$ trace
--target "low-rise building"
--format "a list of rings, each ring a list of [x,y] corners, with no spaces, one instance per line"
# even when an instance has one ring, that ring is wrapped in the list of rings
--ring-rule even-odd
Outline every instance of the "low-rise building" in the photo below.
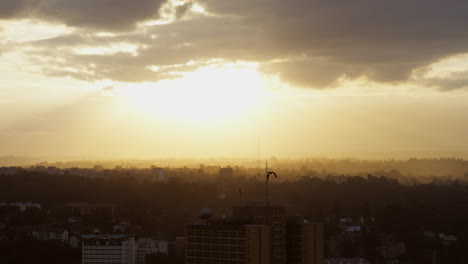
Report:
[[[155,240],[151,238],[139,238],[137,242],[139,250],[140,249],[144,249],[146,254],[153,254],[157,253],[168,254],[168,242],[166,241],[159,240]]]
[[[82,243],[82,264],[95,264],[102,263],[111,264],[109,263],[118,264],[137,264],[137,251],[134,236],[130,235],[81,235]]]
[[[37,240],[43,240],[41,241],[50,240],[58,240],[64,243],[68,243],[69,241],[69,233],[67,230],[60,228],[50,228],[48,229],[36,230],[32,232],[32,236]]]

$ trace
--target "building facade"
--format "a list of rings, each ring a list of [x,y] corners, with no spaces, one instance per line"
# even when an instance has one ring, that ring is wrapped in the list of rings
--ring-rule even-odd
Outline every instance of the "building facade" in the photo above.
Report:
[[[289,221],[287,225],[286,238],[286,243],[287,247],[286,249],[287,255],[286,259],[288,264],[322,264],[324,261],[324,249],[323,236],[324,228],[322,223],[307,223],[295,221]]]
[[[286,208],[281,206],[274,206],[259,204],[258,205],[238,206],[233,207],[233,218],[243,219],[247,219],[254,224],[268,225],[270,229],[270,240],[271,256],[270,256],[272,264],[286,264],[286,229],[287,221]]]
[[[251,225],[244,222],[234,220],[220,220],[202,224],[191,224],[187,225],[186,236],[186,264],[269,264],[270,256],[270,232],[268,226],[262,225]]]
[[[287,220],[286,209],[280,206],[258,205],[240,206],[233,207],[233,214],[231,218],[209,220],[201,224],[188,224],[186,231],[186,264],[314,264],[323,264],[324,247],[323,238],[323,225],[319,223],[309,223],[302,220]]]
[[[136,246],[133,236],[125,235],[81,235],[82,243],[82,264],[137,264]]]

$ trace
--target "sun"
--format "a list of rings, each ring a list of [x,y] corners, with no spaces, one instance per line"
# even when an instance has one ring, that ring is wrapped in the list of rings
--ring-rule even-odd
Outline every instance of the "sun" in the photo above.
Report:
[[[129,102],[129,106],[134,110],[138,111],[145,115],[161,117],[167,119],[190,122],[217,121],[227,121],[244,117],[262,103],[262,96],[267,84],[264,78],[256,69],[256,64],[226,64],[221,66],[209,66],[201,68],[194,72],[184,73],[182,78],[174,80],[166,80],[156,83],[146,83],[126,88],[124,94],[125,99]]]

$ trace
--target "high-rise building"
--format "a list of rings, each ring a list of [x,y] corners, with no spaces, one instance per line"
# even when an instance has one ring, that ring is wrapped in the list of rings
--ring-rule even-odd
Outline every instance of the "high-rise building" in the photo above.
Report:
[[[236,264],[323,264],[323,225],[318,223],[308,223],[304,221],[292,220],[288,221],[285,207],[257,204],[257,205],[233,207],[233,214],[231,218],[209,220],[201,224],[187,224],[186,239],[186,264],[219,264],[223,263]]]
[[[264,225],[254,225],[242,220],[226,219],[228,220],[218,220],[212,221],[202,224],[191,224],[187,225],[186,235],[187,239],[186,258],[186,263],[191,264],[270,264],[270,258],[271,252],[270,243],[270,231],[268,226]]]
[[[308,223],[303,221],[291,220],[287,222],[286,239],[286,253],[287,264],[322,264],[324,260],[323,257],[324,250],[323,237],[323,224],[319,223]]]
[[[82,264],[136,264],[136,249],[134,237],[129,235],[81,235],[82,243]]]
[[[269,240],[271,250],[270,254],[271,264],[286,264],[286,225],[287,223],[286,208],[281,206],[273,206],[262,204],[255,204],[257,205],[241,206],[237,206],[233,207],[233,218],[246,219],[255,224],[260,224],[269,226],[271,239]]]

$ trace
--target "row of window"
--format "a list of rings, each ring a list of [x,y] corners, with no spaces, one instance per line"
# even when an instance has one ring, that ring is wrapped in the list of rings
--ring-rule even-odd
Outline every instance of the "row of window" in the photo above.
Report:
[[[187,255],[190,257],[196,257],[213,258],[232,259],[238,260],[241,259],[246,259],[246,254],[244,253],[240,253],[238,254],[230,252],[231,253],[225,252],[220,252],[200,251],[194,251],[188,250]]]
[[[236,259],[214,259],[189,257],[188,259],[187,257],[187,264],[245,264],[247,261],[244,259],[234,260]]]
[[[122,262],[118,261],[120,262],[108,262],[92,261],[85,261],[82,263],[87,264],[122,264]]]
[[[195,243],[193,242],[198,243],[217,244],[233,244],[244,245],[246,244],[246,240],[245,238],[241,239],[233,239],[219,238],[199,237],[188,237],[187,240],[188,242]]]
[[[96,251],[97,252],[107,251],[112,252],[121,251],[119,252],[127,251],[129,250],[118,248],[85,248],[84,250],[88,252]]]
[[[88,260],[101,261],[105,260],[106,261],[111,261],[111,260],[115,261],[119,261],[126,260],[126,259],[119,258],[113,257],[115,258],[109,257],[104,258],[90,257],[84,257],[83,260]]]
[[[225,245],[203,244],[188,244],[187,247],[189,249],[207,250],[220,251],[245,251],[246,247],[245,245],[239,245],[241,246],[233,245],[229,246]]]
[[[120,253],[94,253],[84,252],[83,255],[85,256],[92,255],[96,256],[94,255],[109,255],[113,256],[116,255],[121,256],[124,254]]]
[[[187,230],[187,236],[206,236],[225,237],[234,237],[232,238],[241,237],[245,237],[245,232],[235,232],[221,231],[201,230]]]

